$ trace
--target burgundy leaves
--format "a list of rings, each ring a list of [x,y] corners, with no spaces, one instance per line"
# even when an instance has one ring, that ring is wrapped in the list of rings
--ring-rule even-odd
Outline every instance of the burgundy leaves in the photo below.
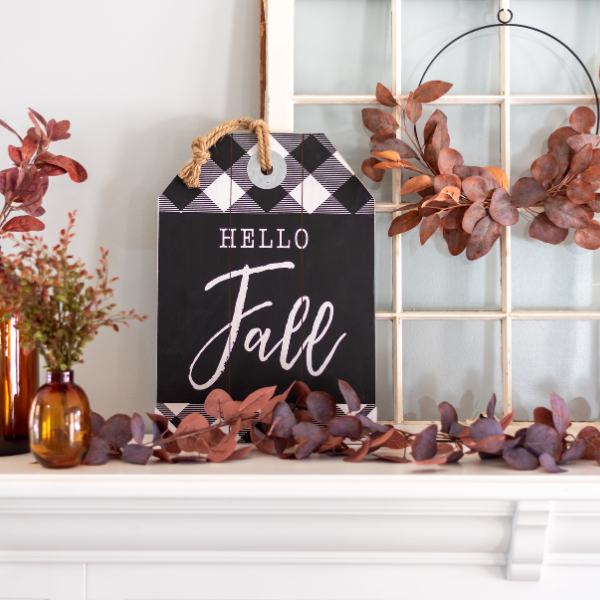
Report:
[[[213,420],[210,424],[204,416],[194,413],[185,417],[174,432],[169,429],[169,421],[162,415],[147,414],[153,426],[152,440],[144,443],[144,424],[141,415],[115,415],[107,420],[92,412],[92,442],[83,464],[100,466],[112,458],[135,464],[146,464],[152,456],[163,462],[220,462],[242,458],[255,447],[261,452],[269,455],[276,453],[279,458],[302,460],[314,454],[342,457],[345,462],[359,462],[367,457],[400,463],[412,462],[421,466],[439,466],[459,462],[466,453],[478,453],[482,459],[502,459],[514,470],[532,470],[540,466],[550,473],[565,472],[560,466],[579,459],[600,460],[600,430],[590,426],[581,430],[576,439],[567,431],[571,425],[567,403],[552,391],[550,399],[551,410],[541,406],[534,410],[534,424],[511,435],[505,431],[513,419],[514,411],[497,420],[496,415],[496,396],[492,395],[485,413],[469,424],[459,424],[457,412],[451,404],[443,401],[438,407],[442,427],[432,424],[415,434],[373,421],[361,412],[362,405],[359,396],[347,382],[339,380],[338,385],[347,409],[341,410],[333,396],[324,392],[312,392],[303,382],[296,382],[281,394],[274,396],[276,387],[263,388],[249,395],[243,402],[235,401],[224,390],[212,390],[205,402],[205,410]],[[237,441],[241,428],[250,427],[252,445],[238,448]],[[295,398],[288,398],[293,387]]]
[[[466,251],[467,260],[476,260],[488,254],[500,236],[503,226],[513,226],[519,221],[519,210],[533,218],[528,232],[532,238],[551,244],[559,244],[567,238],[569,228],[575,230],[574,241],[581,247],[592,250],[600,248],[600,223],[593,218],[594,212],[600,212],[600,147],[600,137],[591,133],[596,121],[595,113],[587,107],[579,107],[570,115],[570,126],[558,128],[548,139],[548,151],[531,164],[531,177],[521,177],[509,191],[507,173],[496,167],[466,166],[460,152],[450,146],[446,114],[437,109],[424,124],[422,147],[415,136],[414,126],[422,116],[424,103],[436,101],[451,89],[451,84],[431,80],[410,93],[405,107],[400,106],[389,90],[381,84],[377,84],[376,97],[379,103],[400,112],[400,123],[387,111],[371,108],[363,110],[363,122],[372,134],[371,157],[363,161],[362,172],[371,179],[380,183],[387,169],[403,169],[419,174],[407,179],[401,189],[401,195],[418,193],[422,199],[400,206],[401,214],[394,219],[388,231],[388,236],[400,235],[418,227],[422,246],[438,232],[446,242],[450,253],[456,256]],[[399,129],[407,142],[396,137]]]
[[[585,249],[594,250],[600,248],[600,224],[592,218],[597,198],[595,192],[600,186],[600,152],[594,149],[600,141],[600,137],[590,133],[597,119],[588,107],[579,107],[573,111],[569,119],[570,127],[562,127],[551,134],[548,140],[548,153],[537,159],[531,166],[532,179],[524,178],[517,181],[513,190],[513,198],[517,206],[525,209],[534,218],[528,231],[531,237],[550,244],[557,245],[566,239],[569,229],[575,229],[574,242]]]
[[[46,212],[42,206],[44,196],[48,188],[49,177],[67,173],[74,182],[84,182],[87,178],[87,173],[79,163],[67,157],[49,153],[48,148],[52,142],[69,138],[70,121],[46,120],[33,109],[29,109],[29,117],[33,124],[24,139],[2,120],[0,125],[18,137],[21,146],[8,145],[8,153],[10,160],[14,163],[14,167],[0,171],[0,192],[5,196],[4,205],[0,212],[0,235],[10,232],[15,233],[20,232],[41,231],[46,226],[38,219]],[[12,216],[20,211],[26,215]]]

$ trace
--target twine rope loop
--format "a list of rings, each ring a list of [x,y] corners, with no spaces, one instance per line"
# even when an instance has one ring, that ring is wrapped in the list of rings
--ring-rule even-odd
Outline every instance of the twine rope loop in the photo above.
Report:
[[[199,188],[201,167],[210,159],[210,148],[226,135],[235,131],[246,130],[257,135],[258,149],[261,168],[264,173],[271,173],[272,167],[269,138],[269,128],[267,123],[260,119],[240,118],[228,121],[216,127],[205,136],[197,137],[192,143],[192,158],[179,172],[180,177],[188,188]]]

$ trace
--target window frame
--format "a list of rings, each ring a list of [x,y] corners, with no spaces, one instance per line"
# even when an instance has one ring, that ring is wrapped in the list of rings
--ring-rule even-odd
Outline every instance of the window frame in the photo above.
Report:
[[[502,411],[505,416],[513,410],[512,321],[535,320],[562,321],[567,320],[600,321],[600,310],[514,310],[512,304],[511,229],[503,226],[500,242],[501,268],[501,310],[436,311],[416,310],[402,310],[402,249],[401,236],[394,236],[392,250],[392,279],[393,299],[391,311],[375,311],[376,321],[392,321],[393,385],[394,424],[422,426],[433,421],[405,421],[403,406],[402,324],[406,320],[430,320],[501,321],[502,396]],[[264,96],[265,118],[274,132],[294,132],[294,108],[298,105],[378,105],[374,95],[299,95],[294,93],[294,0],[261,0],[261,12],[264,16],[266,47],[261,72],[266,71],[266,77],[261,77]],[[550,95],[546,94],[514,95],[510,93],[510,27],[499,27],[500,45],[500,93],[496,95],[447,95],[433,103],[438,106],[459,105],[498,105],[500,109],[500,166],[511,178],[510,127],[511,106],[524,105],[585,105],[594,103],[594,95]],[[405,106],[408,96],[401,94],[402,47],[401,42],[401,0],[391,0],[392,29],[392,93],[398,102]],[[404,205],[400,196],[401,182],[401,170],[393,170],[392,175],[392,202],[375,202],[375,213],[390,213]],[[498,0],[500,10],[510,9],[510,0]],[[586,422],[573,423],[575,430],[587,426]],[[400,108],[395,107],[392,114],[400,121]],[[513,424],[525,426],[529,422],[516,422]]]

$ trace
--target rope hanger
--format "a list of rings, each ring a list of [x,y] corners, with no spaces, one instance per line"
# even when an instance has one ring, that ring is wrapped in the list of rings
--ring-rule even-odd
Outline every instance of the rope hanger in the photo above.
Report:
[[[273,167],[271,159],[268,124],[260,119],[255,120],[248,118],[238,118],[224,123],[211,130],[207,135],[196,138],[192,143],[192,158],[179,172],[180,177],[188,188],[199,188],[201,167],[210,159],[210,148],[226,135],[235,131],[246,130],[257,135],[260,164],[262,172],[268,174],[272,172]]]

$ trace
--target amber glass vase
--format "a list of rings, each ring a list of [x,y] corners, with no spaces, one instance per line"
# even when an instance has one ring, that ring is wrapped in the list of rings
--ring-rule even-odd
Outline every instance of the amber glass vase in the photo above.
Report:
[[[40,464],[47,468],[65,468],[78,466],[89,447],[91,435],[90,409],[87,397],[84,391],[73,382],[73,371],[48,371],[47,376],[47,383],[38,390],[32,402],[29,424],[29,430],[31,450]]]
[[[32,399],[39,385],[38,374],[38,353],[34,350],[25,350],[21,348],[19,334],[13,319],[4,321],[0,312],[0,456],[20,454],[29,452],[29,413]]]

